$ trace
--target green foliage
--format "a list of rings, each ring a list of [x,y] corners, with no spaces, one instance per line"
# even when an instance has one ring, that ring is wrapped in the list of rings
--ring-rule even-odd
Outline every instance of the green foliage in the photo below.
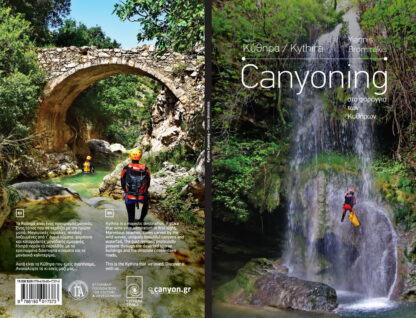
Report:
[[[137,36],[139,42],[146,40],[156,40],[156,46],[163,52],[170,48],[179,52],[192,52],[196,44],[202,44],[204,36],[204,2],[200,0],[175,0],[177,1],[161,0],[157,1],[151,0],[126,0],[116,4],[114,12],[123,20],[130,20],[140,22],[141,28]]]
[[[388,103],[376,103],[379,118],[393,128],[396,143],[395,155],[397,159],[404,159],[407,152],[412,152],[416,145],[415,135],[416,127],[412,119],[416,114],[416,75],[414,71],[416,67],[416,25],[415,20],[416,0],[385,0],[381,1],[373,0],[362,0],[360,4],[361,14],[360,23],[367,37],[371,39],[372,44],[381,53],[373,52],[370,57],[373,61],[372,66],[374,70],[385,70],[388,74],[388,87],[386,95]],[[388,57],[388,62],[384,61],[383,57]]]
[[[165,152],[161,152],[146,159],[146,164],[151,171],[160,171],[163,167],[163,163],[166,162],[190,169],[194,167],[197,159],[194,152],[189,152],[187,148],[183,145],[178,145],[170,150]]]
[[[96,131],[101,132],[109,141],[120,143],[128,147],[132,147],[140,133],[147,130],[149,128],[151,116],[151,107],[155,101],[160,86],[157,82],[146,77],[139,77],[135,75],[125,75],[123,74],[110,77],[94,84],[78,96],[68,113],[69,119],[72,125],[81,125],[78,123],[89,122],[94,126]]]
[[[233,139],[233,140],[222,142],[217,142],[214,151],[214,170],[212,182],[213,184],[213,203],[215,212],[214,217],[220,219],[225,222],[237,223],[246,222],[252,214],[258,213],[257,209],[253,209],[253,205],[249,202],[253,200],[261,202],[266,198],[259,196],[255,198],[251,195],[256,189],[256,182],[262,174],[264,168],[271,157],[278,157],[281,151],[285,150],[286,146],[284,143],[280,144],[272,142],[265,142],[261,140],[241,140]]]
[[[376,186],[386,200],[392,205],[396,223],[402,225],[408,229],[416,227],[416,181],[410,176],[408,171],[403,163],[385,158],[380,158],[373,163],[373,167],[376,177]]]
[[[348,91],[348,89],[339,86],[334,89],[327,91],[321,95],[324,102],[324,106],[325,114],[328,119],[332,121],[333,125],[337,125],[339,121],[345,121],[348,114],[353,114],[355,111],[350,110],[346,107],[348,99],[352,96]]]
[[[291,91],[286,87],[267,90],[257,89],[245,89],[241,83],[241,69],[244,64],[241,60],[242,56],[253,58],[260,57],[281,58],[272,60],[258,60],[254,62],[262,69],[285,70],[290,71],[299,67],[299,63],[292,60],[281,59],[287,57],[294,57],[292,53],[282,51],[287,44],[301,44],[309,43],[323,31],[335,25],[341,18],[340,13],[336,13],[327,1],[305,0],[294,1],[278,0],[272,0],[265,2],[258,2],[250,0],[231,0],[214,7],[213,14],[214,76],[214,88],[213,97],[215,101],[213,127],[220,130],[230,131],[239,127],[243,121],[261,115],[265,124],[276,128],[276,121],[285,126],[290,101]],[[279,52],[255,51],[257,45],[274,48],[280,46]]]
[[[13,13],[21,13],[26,21],[30,22],[32,28],[28,35],[30,39],[34,41],[37,46],[41,46],[50,44],[52,40],[52,35],[49,28],[56,28],[62,25],[63,21],[62,19],[70,13],[71,0],[41,0],[43,1],[35,0],[3,0],[4,4],[8,7],[12,8]]]
[[[163,218],[168,221],[177,221],[192,225],[203,225],[203,218],[199,217],[196,213],[199,208],[198,204],[198,200],[195,198],[184,189],[188,183],[194,179],[193,175],[180,179],[174,186],[166,188],[166,196],[159,202],[160,206],[163,211]]]
[[[75,20],[69,19],[64,22],[64,23],[54,34],[54,41],[55,45],[59,47],[76,46],[80,47],[83,46],[96,46],[99,48],[119,48],[120,44],[106,35],[103,31],[100,26],[93,27],[89,28],[83,23],[77,23]]]
[[[179,63],[174,65],[172,69],[172,74],[177,77],[181,77],[185,75],[185,73],[187,65],[185,63],[181,62]]]
[[[28,135],[29,131],[28,125],[30,124],[37,106],[40,93],[40,86],[43,82],[43,77],[40,70],[37,66],[33,43],[29,40],[29,35],[31,31],[29,23],[24,20],[21,15],[13,15],[10,9],[4,8],[0,6],[0,110],[1,114],[0,119],[0,133],[3,137],[13,131],[19,137],[24,137]]]

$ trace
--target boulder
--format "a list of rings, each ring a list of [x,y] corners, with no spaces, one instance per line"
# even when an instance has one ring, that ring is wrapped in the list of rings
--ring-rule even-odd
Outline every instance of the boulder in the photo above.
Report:
[[[126,152],[126,148],[122,145],[118,143],[113,143],[115,144],[111,144],[109,148],[112,153],[124,153]]]
[[[51,199],[52,197],[69,198],[79,198],[79,194],[75,191],[57,184],[47,184],[39,182],[22,182],[11,185],[12,187],[18,194],[21,201],[41,201]]]
[[[281,273],[276,272],[272,272],[259,277],[254,284],[254,292],[251,299],[251,305],[267,306],[285,309],[290,309],[308,311],[333,311],[337,306],[337,297],[335,289],[323,283],[307,281],[295,277],[291,277]]]
[[[160,199],[165,196],[167,188],[175,185],[181,179],[188,176],[195,176],[195,169],[188,170],[185,168],[178,165],[172,164],[166,161],[163,165],[162,169],[152,174],[151,184],[149,189],[149,193],[152,199]],[[116,166],[114,171],[110,174],[104,177],[103,182],[100,186],[99,190],[101,195],[109,196],[117,199],[122,198],[123,191],[121,190],[120,175],[123,167],[130,163],[130,159],[127,159]],[[200,185],[194,185],[195,191],[199,192],[203,192]]]
[[[216,294],[218,300],[234,304],[247,305],[253,305],[265,307],[273,307],[283,309],[288,309],[319,312],[329,312],[333,310],[338,306],[337,301],[337,297],[335,289],[323,283],[309,281],[289,276],[287,268],[278,261],[274,261],[266,259],[253,259],[242,268],[238,272],[237,276],[231,281],[219,287]]]
[[[110,143],[104,140],[98,139],[92,139],[87,142],[87,143],[91,152],[94,154],[95,153],[109,153],[111,152],[110,147]]]
[[[152,179],[150,189],[149,187],[149,192],[152,198],[159,199],[163,198],[166,194],[166,189],[173,186],[177,184],[179,180],[186,177],[191,176],[191,173],[185,168],[181,167],[178,165],[171,164],[168,162],[163,162],[163,168],[156,173],[152,175]]]
[[[121,154],[127,152],[124,146],[118,143],[111,144],[105,140],[97,139],[92,139],[87,142],[92,158],[93,156],[93,161],[97,163],[107,163],[116,157],[116,155]]]

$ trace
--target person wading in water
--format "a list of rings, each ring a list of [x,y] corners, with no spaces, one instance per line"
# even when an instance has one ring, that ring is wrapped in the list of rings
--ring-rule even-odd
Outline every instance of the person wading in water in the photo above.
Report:
[[[83,164],[82,173],[85,174],[94,174],[95,171],[94,166],[91,160],[92,160],[92,158],[89,154],[86,158],[86,160]]]

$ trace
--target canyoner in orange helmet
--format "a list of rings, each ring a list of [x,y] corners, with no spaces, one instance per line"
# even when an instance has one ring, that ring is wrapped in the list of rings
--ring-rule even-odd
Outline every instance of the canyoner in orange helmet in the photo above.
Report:
[[[139,220],[138,219],[139,224],[143,225],[144,219],[147,214],[149,206],[149,198],[148,189],[150,185],[151,176],[149,170],[145,164],[140,163],[142,153],[140,149],[132,149],[130,152],[131,163],[124,167],[121,173],[121,185],[124,192],[124,196],[128,217],[128,224],[129,228],[134,227],[135,217],[135,207],[139,207],[139,203],[143,204]]]
[[[82,169],[82,173],[85,174],[94,174],[95,170],[94,166],[92,162],[92,158],[89,154],[86,158],[85,162],[83,164]]]

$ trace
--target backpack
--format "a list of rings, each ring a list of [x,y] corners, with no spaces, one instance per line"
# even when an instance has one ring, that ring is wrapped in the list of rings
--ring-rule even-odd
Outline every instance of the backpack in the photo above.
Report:
[[[348,204],[352,206],[354,202],[353,203],[353,198],[354,196],[352,194],[348,193],[345,197],[345,204]]]
[[[126,193],[130,195],[139,196],[146,194],[150,179],[149,175],[144,164],[130,164],[127,166],[126,177],[126,185],[127,189]]]

